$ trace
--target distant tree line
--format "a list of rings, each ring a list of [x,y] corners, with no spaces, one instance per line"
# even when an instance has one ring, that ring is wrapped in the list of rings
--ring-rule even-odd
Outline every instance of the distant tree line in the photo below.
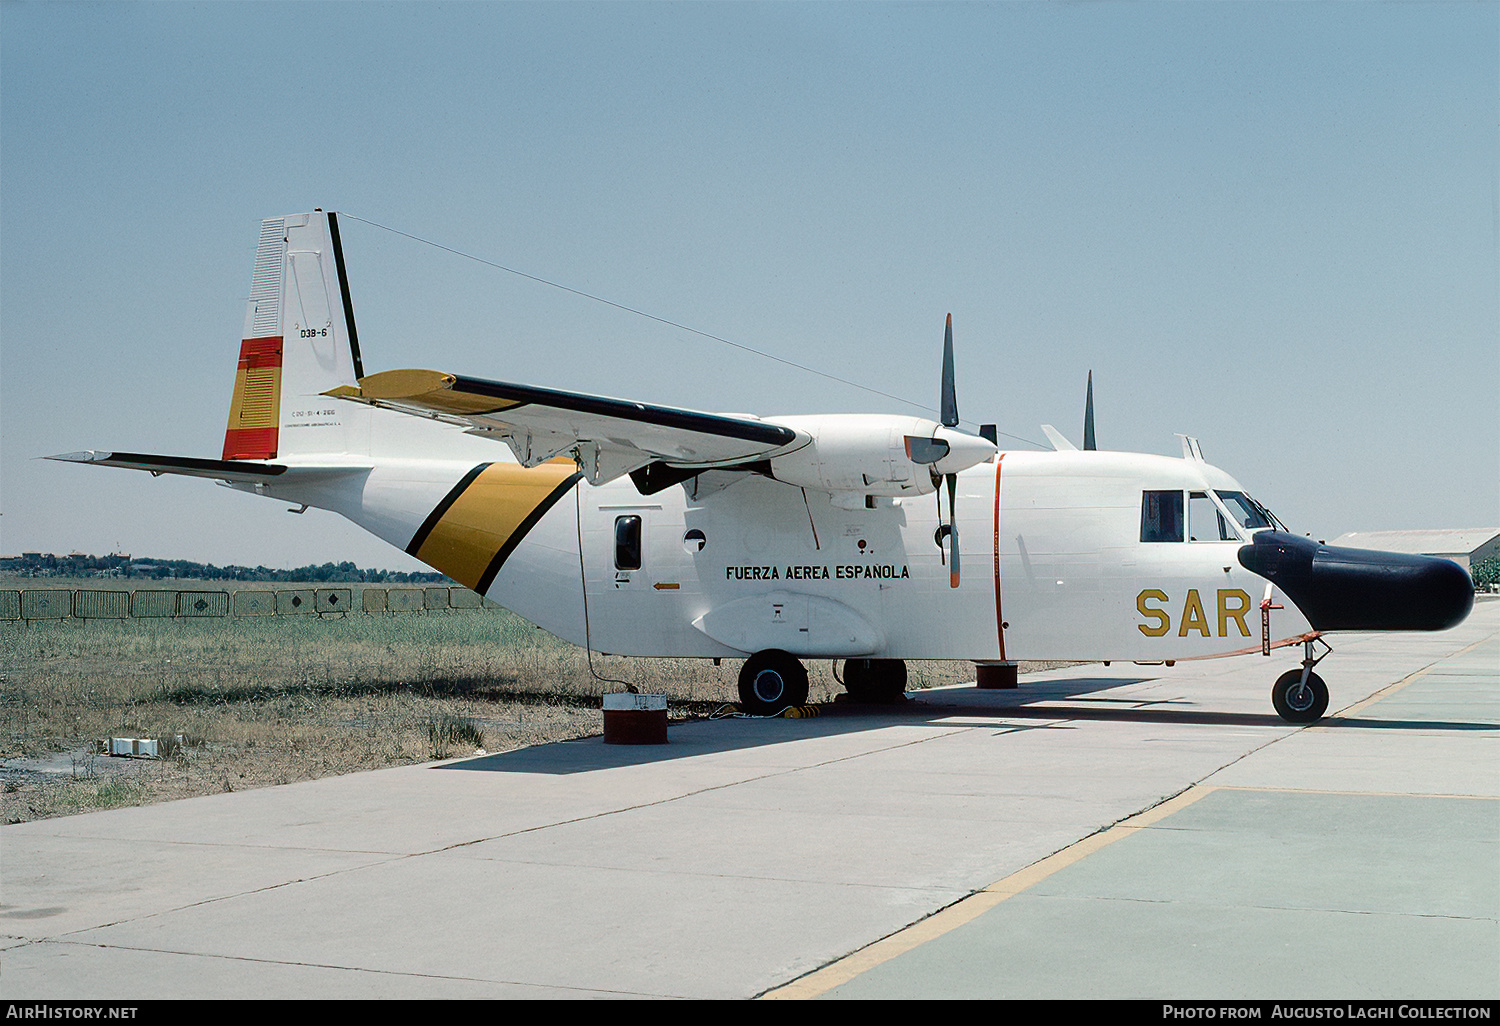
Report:
[[[159,580],[181,578],[185,579],[281,582],[402,583],[452,583],[446,576],[436,572],[409,572],[360,568],[350,561],[283,569],[230,565],[222,566],[175,559],[137,558],[120,554],[101,556],[77,554],[24,553],[14,557],[0,557],[0,571],[35,577],[105,577]]]

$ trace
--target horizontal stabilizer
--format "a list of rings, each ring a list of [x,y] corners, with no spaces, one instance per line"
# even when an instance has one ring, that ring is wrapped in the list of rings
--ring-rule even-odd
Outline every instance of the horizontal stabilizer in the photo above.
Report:
[[[88,450],[45,457],[54,460],[147,471],[155,475],[166,473],[213,479],[248,483],[269,481],[283,474],[287,468],[282,464],[254,463],[242,460],[231,461],[145,454]]]
[[[359,472],[370,469],[371,464],[340,464],[296,465],[261,463],[239,460],[230,461],[163,455],[87,450],[44,457],[53,460],[145,471],[154,475],[172,474],[238,483],[266,483],[318,475]]]

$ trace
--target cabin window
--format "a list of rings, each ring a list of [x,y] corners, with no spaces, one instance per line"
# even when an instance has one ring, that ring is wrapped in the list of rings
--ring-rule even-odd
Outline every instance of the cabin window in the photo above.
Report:
[[[1240,540],[1211,497],[1204,492],[1193,491],[1189,497],[1188,517],[1189,541],[1235,541]]]
[[[638,515],[624,515],[615,518],[615,566],[617,570],[639,570],[642,564],[642,517]]]
[[[1141,527],[1141,542],[1181,542],[1184,538],[1184,512],[1183,495],[1182,491],[1156,491],[1148,490],[1143,492]]]

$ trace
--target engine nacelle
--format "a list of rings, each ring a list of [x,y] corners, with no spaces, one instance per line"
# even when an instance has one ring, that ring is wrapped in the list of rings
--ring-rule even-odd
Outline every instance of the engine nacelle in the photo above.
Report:
[[[934,474],[955,473],[988,460],[997,450],[990,441],[922,418],[881,415],[823,415],[819,416],[764,418],[769,422],[792,428],[812,439],[807,445],[770,460],[772,476],[785,483],[841,495],[892,497],[928,494],[935,490]],[[922,461],[913,460],[906,441],[910,437],[920,442],[915,453]]]

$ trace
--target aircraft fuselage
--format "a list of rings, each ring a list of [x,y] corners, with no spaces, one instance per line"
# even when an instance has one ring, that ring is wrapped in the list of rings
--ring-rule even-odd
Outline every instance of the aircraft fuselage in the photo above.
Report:
[[[494,445],[433,424],[449,449],[480,447],[490,461],[373,459],[368,475],[303,486],[266,486],[278,498],[332,508],[563,639],[609,653],[640,656],[733,657],[775,648],[801,657],[1004,660],[1033,659],[1175,660],[1259,649],[1268,581],[1241,566],[1236,552],[1251,536],[1243,527],[1224,531],[1225,511],[1208,496],[1244,490],[1224,472],[1200,461],[1115,452],[1007,452],[958,476],[958,529],[965,571],[959,588],[949,587],[947,517],[935,495],[873,499],[868,508],[841,509],[824,494],[754,474],[713,472],[644,496],[627,477],[591,487],[564,461],[529,469],[494,459]],[[1212,523],[1184,525],[1180,541],[1143,541],[1143,495],[1176,491],[1183,514],[1213,515]],[[1313,630],[1294,604],[1279,596],[1271,619],[1273,642],[1286,643]],[[488,580],[483,576],[506,545],[503,561]]]

